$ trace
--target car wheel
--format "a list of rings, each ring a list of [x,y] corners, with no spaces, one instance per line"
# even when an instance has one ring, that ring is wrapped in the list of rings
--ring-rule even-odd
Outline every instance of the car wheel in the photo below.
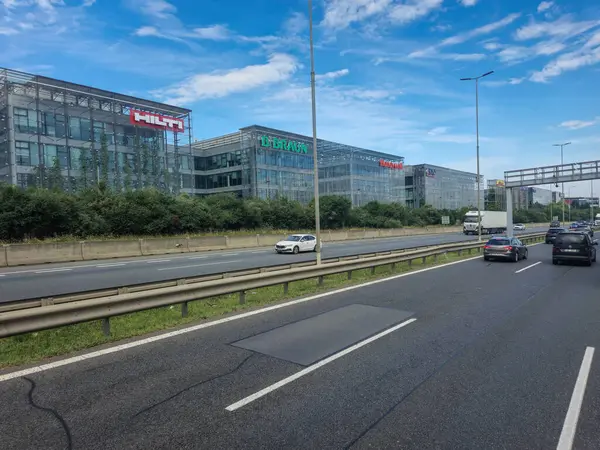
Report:
[[[524,254],[523,259],[526,260],[528,259],[528,251],[526,248]]]
[[[297,246],[296,245],[293,249],[293,253],[296,254],[300,253],[299,252],[299,247]]]
[[[519,260],[519,253],[520,252],[516,251],[513,259],[513,262],[518,262]]]
[[[276,250],[276,253],[281,254],[282,252],[280,250]]]
[[[484,256],[484,261],[488,261],[491,259],[487,256]]]
[[[587,260],[584,264],[584,265],[589,267],[590,266],[592,265],[592,260],[590,256],[590,259]]]
[[[314,246],[312,251],[314,252],[318,251],[316,249],[316,245]]]
[[[552,261],[553,265],[558,265],[558,260],[554,259]]]

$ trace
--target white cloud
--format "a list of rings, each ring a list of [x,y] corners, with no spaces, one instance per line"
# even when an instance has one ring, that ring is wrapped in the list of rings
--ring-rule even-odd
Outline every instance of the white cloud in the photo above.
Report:
[[[142,37],[151,36],[162,36],[155,27],[149,26],[143,26],[136,30],[135,29],[134,35]]]
[[[11,35],[18,34],[18,32],[16,29],[12,28],[0,27],[0,35],[4,35],[8,36]]]
[[[414,21],[426,16],[442,6],[443,0],[332,0],[326,4],[324,18],[321,24],[328,29],[337,30],[342,30],[354,23],[376,16],[380,16],[389,19],[392,23],[405,24]]]
[[[502,47],[499,43],[495,42],[487,42],[483,44],[483,45],[486,50],[488,50],[492,51],[500,49]]]
[[[89,7],[95,4],[96,2],[96,0],[84,0],[82,4],[82,6],[87,7]]]
[[[340,70],[329,72],[322,74],[318,74],[314,77],[318,80],[329,80],[334,79],[345,76],[349,73],[348,69],[345,68]]]
[[[243,92],[289,79],[298,68],[298,63],[294,57],[286,54],[272,54],[266,64],[246,66],[242,68],[195,75],[178,84],[160,91],[156,91],[152,94],[168,103],[177,104],[186,104],[203,99],[224,97],[231,94]]]
[[[177,12],[177,8],[166,0],[134,0],[134,3],[139,9],[143,14],[156,18],[161,19],[167,19]]]
[[[216,24],[208,27],[200,28],[195,28],[194,31],[195,35],[199,38],[204,39],[218,41],[229,40],[232,36],[231,32],[225,26]]]
[[[590,66],[600,63],[600,31],[590,36],[581,48],[571,52],[561,54],[554,60],[547,64],[542,70],[534,72],[529,79],[534,82],[543,83],[548,82],[550,79],[558,76],[565,72],[577,70],[583,67]]]
[[[563,122],[558,126],[572,130],[576,130],[586,128],[594,125],[598,123],[599,119],[600,118],[596,118],[595,120],[585,121],[579,120],[575,120],[565,121]]]
[[[461,5],[466,7],[470,7],[476,5],[478,1],[479,0],[458,0]]]
[[[428,135],[432,135],[433,136],[447,133],[449,131],[449,127],[435,127],[427,132]]]
[[[442,6],[443,0],[405,0],[404,2],[394,5],[389,12],[389,17],[393,22],[397,22],[402,24],[411,22],[426,16],[430,14],[434,10],[438,9]]]
[[[538,14],[547,10],[553,6],[554,2],[550,1],[543,1],[538,5],[537,10]]]
[[[386,11],[391,4],[393,0],[333,0],[328,2],[325,11],[324,18],[321,24],[326,27],[340,30],[346,28],[354,22],[358,22],[374,15],[380,14]]]
[[[521,41],[541,38],[546,36],[551,37],[570,38],[581,34],[600,25],[600,21],[573,21],[571,17],[567,15],[562,17],[555,21],[551,22],[539,22],[533,21],[526,25],[518,29],[515,33],[515,39]]]
[[[505,27],[511,24],[521,16],[518,12],[507,16],[502,19],[456,35],[445,39],[438,46],[446,46],[459,44],[476,37],[489,34],[497,30]]]

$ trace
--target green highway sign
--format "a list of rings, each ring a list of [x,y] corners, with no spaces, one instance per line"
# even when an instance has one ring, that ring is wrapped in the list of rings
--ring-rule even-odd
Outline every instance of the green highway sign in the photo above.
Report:
[[[299,153],[308,154],[308,145],[302,142],[289,140],[275,137],[271,137],[264,135],[259,138],[261,147],[284,150]]]

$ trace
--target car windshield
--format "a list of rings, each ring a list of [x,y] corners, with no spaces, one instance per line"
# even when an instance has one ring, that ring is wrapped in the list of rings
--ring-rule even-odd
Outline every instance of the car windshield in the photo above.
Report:
[[[549,228],[549,233],[558,233],[564,231],[564,229],[562,228],[551,228],[550,230]]]
[[[294,235],[290,235],[284,240],[288,241],[292,241],[296,242],[301,240],[302,236]]]
[[[478,221],[478,217],[476,216],[465,216],[464,219],[463,223],[477,223]]]
[[[510,240],[508,239],[499,238],[495,238],[488,241],[488,245],[501,246],[505,246],[510,244]]]
[[[564,233],[566,234],[560,234],[557,238],[556,243],[559,244],[581,244],[585,242],[585,236],[581,234],[570,234]]]

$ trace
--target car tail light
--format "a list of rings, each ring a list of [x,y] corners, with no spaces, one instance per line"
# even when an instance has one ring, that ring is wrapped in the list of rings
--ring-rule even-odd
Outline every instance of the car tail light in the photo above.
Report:
[[[491,247],[488,245],[484,245],[483,249],[484,247],[484,249],[488,249]]]
[[[504,246],[505,249],[511,251],[513,250],[513,247],[511,246]]]

